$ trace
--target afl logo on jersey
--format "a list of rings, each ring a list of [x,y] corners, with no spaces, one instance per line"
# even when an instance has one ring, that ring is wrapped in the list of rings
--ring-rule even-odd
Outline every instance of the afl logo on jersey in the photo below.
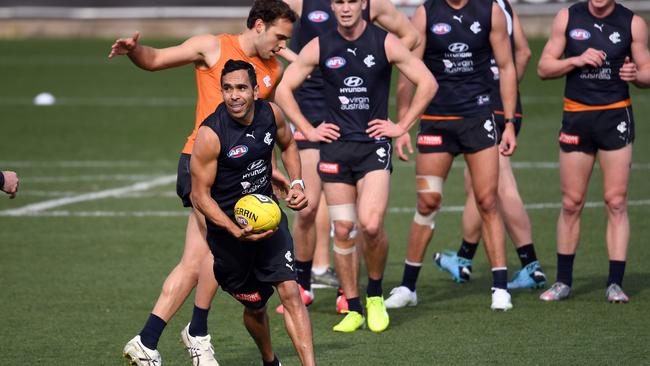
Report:
[[[329,14],[323,11],[317,10],[308,14],[308,19],[313,22],[317,23],[321,23],[327,21],[329,18]]]
[[[437,24],[432,25],[431,30],[434,34],[439,35],[443,35],[448,33],[451,31],[451,27],[449,24],[443,23],[435,23]]]
[[[230,158],[237,158],[241,157],[247,153],[248,151],[248,147],[244,145],[238,145],[232,148],[231,148],[227,155]]]
[[[346,64],[346,60],[344,58],[337,56],[336,56],[328,59],[327,59],[325,63],[328,68],[333,69],[337,69],[342,67]]]
[[[469,46],[467,44],[459,42],[455,42],[457,43],[453,43],[448,46],[448,50],[454,53],[459,53],[467,51],[469,48]]]
[[[580,41],[586,40],[590,38],[591,36],[590,32],[584,29],[578,29],[580,28],[571,30],[569,34],[572,39]]]

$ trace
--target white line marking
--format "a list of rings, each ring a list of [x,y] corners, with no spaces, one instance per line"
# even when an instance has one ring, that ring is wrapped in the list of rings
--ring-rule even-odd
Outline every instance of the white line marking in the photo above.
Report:
[[[53,208],[80,202],[91,201],[105,198],[118,196],[132,192],[143,191],[159,186],[168,184],[176,180],[176,175],[167,175],[151,180],[134,184],[129,186],[82,194],[77,196],[60,198],[27,205],[18,208],[0,211],[0,215],[7,216],[21,216],[38,212]]]
[[[49,176],[21,177],[21,183],[55,183],[78,182],[90,182],[113,181],[137,181],[148,180],[160,177],[164,173],[159,173],[157,174],[134,174],[98,175],[63,176]]]
[[[189,210],[160,211],[67,211],[63,210],[55,211],[29,211],[18,213],[13,213],[14,209],[13,210],[0,211],[0,217],[4,216],[39,217],[187,217]],[[525,205],[528,210],[534,210],[557,209],[561,208],[561,203],[536,203]],[[410,207],[391,207],[386,212],[390,214],[414,214],[414,208]],[[463,211],[464,206],[456,205],[458,206],[449,206],[441,208],[443,212],[457,213]],[[650,206],[650,199],[646,200],[638,200],[628,201],[628,206]],[[584,208],[601,208],[605,206],[601,200],[596,202],[587,202]],[[287,209],[288,215],[294,212]]]
[[[56,96],[56,103],[50,107],[63,106],[122,106],[126,107],[131,106],[173,107],[179,107],[192,106],[196,105],[196,99],[190,98],[164,97],[150,97],[146,98],[136,97],[64,97]],[[0,105],[14,106],[33,105],[33,97],[4,97],[0,99]]]
[[[0,161],[0,166],[6,167],[10,165],[13,169],[17,167],[24,168],[109,168],[138,168],[156,166],[163,166],[176,165],[178,160],[93,160],[71,160],[49,161],[28,161]]]

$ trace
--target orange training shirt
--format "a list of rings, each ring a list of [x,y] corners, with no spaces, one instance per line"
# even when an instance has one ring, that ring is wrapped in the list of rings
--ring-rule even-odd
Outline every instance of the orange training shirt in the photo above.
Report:
[[[270,97],[278,83],[281,75],[281,64],[274,58],[266,60],[259,57],[248,57],[241,48],[239,42],[239,35],[222,34],[217,36],[220,42],[220,56],[217,62],[213,66],[208,69],[203,69],[195,68],[197,91],[197,101],[195,126],[192,132],[188,137],[182,152],[186,154],[192,154],[193,145],[197,135],[199,127],[206,117],[213,113],[218,105],[223,101],[220,84],[221,72],[226,62],[231,59],[238,60],[242,60],[251,63],[255,68],[259,90],[259,98],[266,99]]]

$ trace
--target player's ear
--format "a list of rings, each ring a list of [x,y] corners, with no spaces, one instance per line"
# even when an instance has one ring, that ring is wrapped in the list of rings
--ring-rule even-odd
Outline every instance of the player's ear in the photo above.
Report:
[[[258,34],[263,32],[266,30],[266,26],[263,20],[261,19],[257,19],[255,22],[254,27]]]
[[[367,9],[368,4],[367,0],[361,0],[361,4],[362,10],[366,10],[366,7]]]
[[[257,100],[259,96],[259,85],[255,85],[255,87],[253,89],[253,95],[255,100]]]

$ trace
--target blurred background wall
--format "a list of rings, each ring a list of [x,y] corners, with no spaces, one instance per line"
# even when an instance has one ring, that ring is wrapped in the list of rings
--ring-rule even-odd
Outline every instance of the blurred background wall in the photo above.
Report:
[[[239,33],[244,26],[244,20],[253,1],[247,0],[0,0],[0,38],[6,39],[38,37],[67,38],[112,38],[129,35],[138,29],[146,39],[161,38],[185,38],[192,35],[204,33]],[[551,0],[518,0],[512,2],[521,17],[524,30],[528,36],[544,36],[548,34],[553,17],[559,9],[569,6],[573,1]],[[650,0],[629,0],[620,2],[648,20],[650,16]],[[423,0],[394,0],[395,4],[403,11],[409,15]]]

